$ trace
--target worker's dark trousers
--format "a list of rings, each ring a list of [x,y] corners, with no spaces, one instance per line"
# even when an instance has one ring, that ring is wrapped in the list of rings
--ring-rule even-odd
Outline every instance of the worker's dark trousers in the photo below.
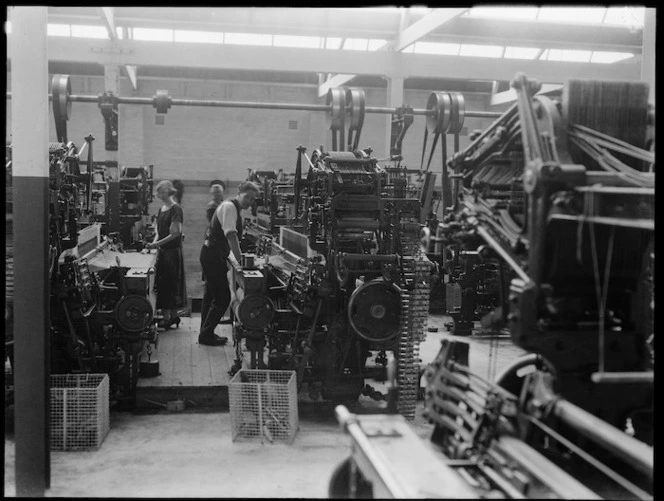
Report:
[[[203,244],[200,255],[200,261],[205,277],[205,287],[202,310],[202,315],[205,313],[205,317],[202,316],[200,336],[210,336],[214,334],[214,330],[218,324],[230,304],[231,296],[227,275],[228,269],[225,260],[221,255],[219,249],[208,247]],[[207,308],[205,304],[206,300],[209,305]]]

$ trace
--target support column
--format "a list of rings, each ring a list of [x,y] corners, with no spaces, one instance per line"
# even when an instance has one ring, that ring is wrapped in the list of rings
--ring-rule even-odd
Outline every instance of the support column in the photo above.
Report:
[[[43,497],[45,489],[50,488],[49,403],[50,371],[50,327],[48,263],[49,232],[48,207],[49,160],[48,153],[49,131],[49,88],[46,29],[47,25],[47,7],[38,6],[24,7],[11,7],[12,34],[11,47],[12,130],[13,140],[12,154],[14,269],[14,372],[16,449],[15,456],[16,497]]]
[[[110,64],[106,64],[104,67],[104,76],[105,90],[114,93],[112,94],[118,95],[119,85],[119,69],[117,65]]]
[[[647,83],[650,89],[649,94],[649,104],[655,105],[655,88],[656,36],[656,8],[645,8],[642,49],[641,76],[641,80]]]
[[[386,106],[395,108],[404,105],[404,78],[400,77],[392,77],[386,76],[387,84],[387,101]],[[386,145],[384,158],[390,158],[391,136],[392,130],[391,115],[386,115]]]

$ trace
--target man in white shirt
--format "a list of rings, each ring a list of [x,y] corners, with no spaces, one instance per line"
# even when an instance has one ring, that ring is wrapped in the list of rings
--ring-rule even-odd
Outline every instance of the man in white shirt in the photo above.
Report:
[[[228,338],[215,335],[214,330],[228,307],[231,299],[231,294],[227,276],[228,268],[227,260],[233,258],[239,263],[241,259],[240,240],[242,233],[241,210],[251,207],[259,194],[259,188],[254,182],[246,181],[239,185],[238,194],[235,198],[223,201],[216,210],[211,222],[204,244],[201,249],[200,260],[205,277],[205,295],[211,299],[209,309],[206,316],[201,322],[201,329],[199,335],[199,344],[218,346],[226,344]]]

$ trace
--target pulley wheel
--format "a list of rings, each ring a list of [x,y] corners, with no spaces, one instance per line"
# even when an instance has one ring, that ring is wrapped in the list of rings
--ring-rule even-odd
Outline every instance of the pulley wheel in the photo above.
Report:
[[[249,294],[243,298],[235,308],[235,315],[242,325],[249,329],[261,329],[268,325],[273,320],[275,313],[275,307],[270,298],[262,294]]]
[[[345,91],[341,88],[332,88],[328,90],[326,98],[326,104],[330,107],[326,115],[329,130],[338,131],[344,126],[345,104]]]
[[[433,110],[435,114],[426,116],[426,126],[428,131],[434,133],[447,133],[450,125],[451,117],[451,110],[452,104],[450,95],[446,92],[432,92],[427,103],[427,111]]]
[[[386,341],[395,337],[400,333],[401,301],[401,290],[395,285],[379,280],[375,280],[363,284],[354,291],[349,300],[348,311],[349,322],[354,331],[361,337],[367,340],[375,342]]]
[[[51,91],[52,95],[52,104],[56,121],[61,120],[68,120],[71,112],[71,102],[69,98],[71,94],[71,83],[68,75],[54,75],[52,81],[52,87]]]
[[[69,119],[71,108],[71,103],[70,99],[71,91],[71,86],[69,76],[65,75],[54,75],[51,86],[52,100],[52,105],[55,124],[57,141],[67,143],[67,122]]]
[[[452,106],[451,105],[452,110],[451,119],[448,132],[454,134],[459,134],[463,127],[465,116],[465,100],[463,94],[459,93],[450,93]]]
[[[357,88],[349,88],[346,92],[346,102],[349,103],[349,111],[350,119],[349,130],[359,131],[362,128],[365,114],[365,94],[363,89]]]
[[[151,303],[146,297],[137,295],[128,295],[121,298],[116,305],[114,312],[115,319],[119,327],[123,330],[131,332],[139,332],[147,328],[151,323],[153,319],[153,309]]]

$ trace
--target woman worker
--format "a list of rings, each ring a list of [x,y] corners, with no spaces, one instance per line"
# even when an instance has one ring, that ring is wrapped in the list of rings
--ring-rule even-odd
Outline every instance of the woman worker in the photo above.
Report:
[[[173,324],[179,328],[180,320],[176,311],[186,305],[186,288],[184,264],[182,249],[183,209],[176,203],[174,196],[177,191],[170,180],[163,180],[156,185],[156,197],[164,203],[158,213],[156,225],[157,229],[154,241],[146,246],[147,249],[158,249],[155,286],[157,298],[155,307],[162,310],[163,317],[158,326],[168,330]]]

